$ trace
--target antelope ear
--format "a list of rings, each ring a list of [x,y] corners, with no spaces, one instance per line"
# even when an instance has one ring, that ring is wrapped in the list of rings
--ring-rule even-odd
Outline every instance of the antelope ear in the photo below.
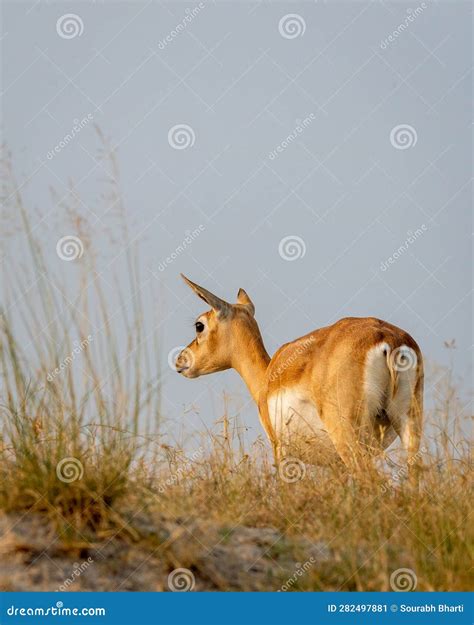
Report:
[[[225,316],[229,313],[231,309],[231,305],[206,289],[198,285],[190,280],[185,276],[182,273],[181,276],[188,286],[202,299],[216,312],[221,316]]]
[[[240,288],[237,297],[237,303],[248,307],[250,313],[253,315],[255,314],[255,307],[253,303],[248,295],[244,289]]]

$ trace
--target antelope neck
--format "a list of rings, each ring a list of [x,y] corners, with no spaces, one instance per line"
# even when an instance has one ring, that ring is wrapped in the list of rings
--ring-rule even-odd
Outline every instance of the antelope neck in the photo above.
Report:
[[[246,384],[255,402],[258,404],[259,395],[264,381],[267,368],[270,361],[270,357],[266,350],[261,336],[259,330],[257,335],[249,329],[246,329],[243,337],[239,340],[237,349],[234,350],[232,357],[232,366],[240,375]]]

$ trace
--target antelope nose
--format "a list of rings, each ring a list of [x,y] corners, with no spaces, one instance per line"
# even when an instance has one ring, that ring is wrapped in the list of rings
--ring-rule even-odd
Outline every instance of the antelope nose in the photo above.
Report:
[[[184,371],[189,368],[190,364],[188,359],[185,353],[185,349],[178,354],[178,355],[175,362],[175,367],[177,372],[180,373]]]

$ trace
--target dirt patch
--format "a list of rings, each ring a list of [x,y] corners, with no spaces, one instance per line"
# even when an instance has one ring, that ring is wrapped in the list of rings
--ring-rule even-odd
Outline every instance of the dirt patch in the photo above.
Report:
[[[49,521],[41,514],[5,515],[0,516],[0,591],[160,591],[193,589],[198,591],[209,590],[260,591],[297,588],[299,579],[309,567],[326,567],[330,561],[331,553],[324,543],[312,543],[304,538],[296,541],[285,536],[272,527],[220,526],[200,519],[181,521],[162,518],[155,520],[143,517],[133,520],[133,529],[125,538],[122,532],[105,532],[91,540],[71,540],[66,529],[62,534],[57,532]]]

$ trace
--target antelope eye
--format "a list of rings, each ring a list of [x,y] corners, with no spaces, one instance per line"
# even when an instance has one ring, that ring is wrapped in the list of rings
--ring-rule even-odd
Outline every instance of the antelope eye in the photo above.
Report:
[[[203,323],[198,321],[195,325],[196,331],[198,333],[202,332],[204,329],[204,325]]]

